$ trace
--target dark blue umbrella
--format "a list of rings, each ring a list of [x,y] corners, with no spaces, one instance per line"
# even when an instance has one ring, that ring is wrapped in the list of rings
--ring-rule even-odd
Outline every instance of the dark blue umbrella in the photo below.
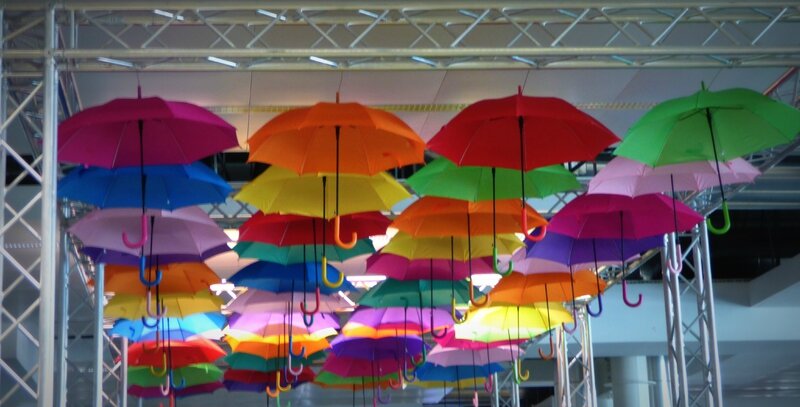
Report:
[[[332,289],[323,284],[317,284],[321,281],[321,263],[301,263],[286,265],[263,261],[259,261],[245,267],[229,278],[228,281],[238,286],[279,293],[284,292],[314,292],[318,286],[321,294],[334,294],[340,291],[355,291],[355,287],[346,281],[340,286]],[[328,264],[327,273],[328,281],[336,281],[339,277],[339,271]]]
[[[201,163],[194,163],[186,165],[156,165],[143,167],[146,180],[146,208],[175,210],[182,207],[208,203],[220,203],[225,201],[232,189],[226,182],[210,169]],[[66,198],[87,203],[103,208],[141,207],[141,176],[139,166],[110,169],[97,167],[77,167],[58,182],[58,198]]]
[[[461,365],[444,367],[427,363],[417,368],[416,372],[417,378],[422,381],[439,381],[456,382],[465,379],[487,377],[494,373],[503,371],[503,367],[499,364],[495,363],[477,366],[473,365]]]

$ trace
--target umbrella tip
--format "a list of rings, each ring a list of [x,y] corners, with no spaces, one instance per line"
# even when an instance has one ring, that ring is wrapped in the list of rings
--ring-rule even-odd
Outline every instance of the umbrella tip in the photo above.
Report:
[[[137,85],[137,96],[140,100],[141,98],[141,85]]]
[[[518,96],[522,96],[522,86],[520,85],[518,85]]]
[[[701,81],[701,89],[704,91],[708,90],[708,89],[704,81]]]
[[[336,93],[336,103],[338,104],[340,101],[340,94],[338,90]]]

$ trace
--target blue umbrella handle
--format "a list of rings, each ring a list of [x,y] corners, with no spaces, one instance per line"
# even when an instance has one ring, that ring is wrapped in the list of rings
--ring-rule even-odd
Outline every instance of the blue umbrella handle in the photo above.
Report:
[[[144,326],[150,328],[156,328],[159,324],[159,320],[154,318],[154,322],[152,324],[149,322],[149,318],[145,317],[141,317],[141,321],[143,325]],[[135,334],[135,330],[131,326],[131,330],[133,334]]]
[[[598,306],[598,311],[595,312],[591,310],[590,305],[588,302],[586,305],[586,309],[587,313],[593,317],[598,317],[602,314],[603,310],[603,306],[602,295],[598,294],[597,298]]]
[[[156,268],[156,274],[155,279],[151,281],[147,279],[145,275],[146,269],[146,258],[143,256],[140,257],[139,274],[139,279],[142,284],[146,287],[151,287],[159,285],[161,283],[163,275],[162,271]]]
[[[714,234],[719,235],[725,234],[730,230],[731,226],[731,222],[729,210],[728,206],[727,201],[723,201],[721,208],[722,210],[724,223],[722,227],[718,228],[713,225],[710,218],[706,219],[706,223],[708,230]]]
[[[509,261],[506,271],[501,271],[499,267],[498,250],[496,246],[493,249],[493,269],[495,273],[499,274],[504,277],[505,277],[511,274],[513,270],[513,262]]]
[[[304,324],[307,328],[312,326],[314,322],[315,314],[307,314],[303,313],[302,315],[303,321]]]
[[[643,299],[642,294],[638,294],[638,298],[636,302],[633,302],[628,299],[627,287],[627,283],[625,279],[622,282],[622,295],[624,303],[629,307],[633,308],[637,307],[641,305]]]
[[[140,228],[141,236],[139,240],[134,242],[129,239],[127,233],[125,232],[122,233],[122,239],[125,246],[132,249],[137,248],[144,246],[147,241],[148,232],[147,219],[147,215],[144,213],[142,213],[141,218],[141,224]]]
[[[392,401],[391,400],[391,396],[387,393],[385,399],[384,399],[380,385],[377,385],[377,390],[376,395],[377,401],[381,404],[387,404]]]
[[[169,373],[169,380],[170,380],[172,384],[172,388],[178,390],[182,389],[186,387],[186,383],[185,379],[182,375],[181,377],[180,384],[177,384],[174,378],[174,370],[170,370]]]

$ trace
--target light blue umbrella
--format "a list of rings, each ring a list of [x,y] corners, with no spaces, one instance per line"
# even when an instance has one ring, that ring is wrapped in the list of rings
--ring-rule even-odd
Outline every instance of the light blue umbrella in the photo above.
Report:
[[[314,292],[317,286],[322,294],[334,294],[340,291],[355,291],[355,287],[345,280],[340,287],[331,288],[321,283],[321,264],[312,262],[306,263],[298,263],[287,265],[264,261],[260,261],[246,266],[227,280],[232,283],[239,286],[274,292]],[[339,271],[328,264],[327,269],[327,281],[337,281]]]
[[[150,319],[144,321],[140,320],[129,320],[123,319],[117,320],[108,333],[125,337],[132,341],[136,342],[155,339],[157,329],[159,334],[166,337],[168,328],[170,337],[179,340],[184,340],[189,337],[210,331],[217,330],[221,330],[225,325],[227,321],[225,316],[218,313],[203,313],[190,315],[184,318],[161,318],[160,320]]]

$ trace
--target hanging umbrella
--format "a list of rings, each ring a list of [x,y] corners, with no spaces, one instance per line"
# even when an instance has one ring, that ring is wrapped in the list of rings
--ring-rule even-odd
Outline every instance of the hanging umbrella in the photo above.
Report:
[[[158,268],[162,276],[158,284],[161,294],[178,293],[193,293],[204,290],[208,290],[211,285],[219,283],[221,279],[204,263],[170,263]],[[143,296],[149,293],[148,286],[140,282],[140,270],[136,267],[130,266],[109,265],[105,267],[105,279],[104,288],[107,293],[112,292],[118,294],[138,295]],[[151,282],[157,273],[154,266],[146,270],[143,277],[147,283]]]
[[[256,370],[227,369],[223,377],[225,381],[232,381],[251,384],[261,383],[266,387],[270,385],[274,386],[276,379],[276,371],[267,372]],[[295,381],[289,381],[294,378],[281,377],[283,387],[291,384],[295,386],[300,383],[311,382],[317,376],[311,368],[305,367],[297,376]]]
[[[528,338],[511,340],[503,339],[492,342],[484,342],[458,338],[456,336],[455,329],[448,332],[441,338],[433,338],[439,346],[450,348],[477,350],[482,350],[505,346],[518,345],[527,342]]]
[[[335,241],[332,231],[333,222],[311,217],[295,215],[270,214],[266,215],[262,212],[258,212],[245,222],[240,228],[239,239],[243,241],[251,241],[271,244],[279,246],[300,245],[307,245],[323,242],[322,230],[321,226],[322,222],[327,222],[327,232],[324,240],[325,244],[334,245]],[[386,229],[391,221],[379,212],[364,212],[341,216],[343,223],[341,231],[345,236],[355,233],[363,237],[386,234]]]
[[[304,262],[304,252],[306,261],[322,261],[323,245],[300,245],[286,246],[282,247],[269,244],[243,241],[240,240],[233,249],[242,258],[252,258],[286,265],[300,263]],[[335,245],[324,245],[327,259],[331,261],[343,261],[361,255],[374,253],[375,251],[371,240],[366,239],[356,241],[355,246],[349,249],[345,249]]]
[[[189,263],[202,262],[214,256],[227,252],[231,250],[227,243],[224,243],[196,254],[176,253],[161,253],[151,256],[145,256],[145,264],[155,264],[157,259],[160,264],[181,263]],[[103,263],[107,265],[118,265],[137,266],[141,264],[141,256],[119,251],[105,249],[98,247],[85,246],[81,248],[81,252],[87,256],[96,264]]]
[[[318,313],[310,326],[306,327],[302,321],[302,312],[296,312],[287,316],[285,312],[249,312],[244,314],[235,313],[229,316],[228,321],[228,328],[237,331],[257,333],[263,332],[266,327],[278,324],[292,323],[293,328],[305,328],[310,332],[314,332],[325,329],[339,329],[338,318],[332,314]]]
[[[284,356],[279,357],[273,356],[266,358],[248,353],[234,352],[224,358],[225,363],[229,366],[229,369],[248,370],[253,370],[263,372],[272,372],[282,369],[287,363],[287,358]],[[327,353],[323,351],[319,351],[314,353],[308,353],[303,357],[292,357],[292,365],[295,367],[301,365],[308,366],[318,361],[325,359]],[[272,383],[275,382],[273,377]]]
[[[598,291],[594,272],[588,270],[575,271],[573,276],[567,273],[540,273],[529,275],[524,275],[520,273],[514,273],[502,279],[492,290],[492,305],[523,305],[548,301],[553,302],[563,302],[572,301],[575,297],[588,296],[595,296],[601,293],[605,288],[605,282],[600,282]]]
[[[219,381],[193,386],[189,386],[178,389],[172,389],[170,394],[174,394],[175,397],[182,398],[198,395],[211,394],[225,386],[220,382]],[[165,397],[160,387],[144,387],[133,385],[128,388],[128,394],[141,399],[152,398],[161,398]]]
[[[138,342],[129,347],[128,354],[129,366],[145,366],[162,367],[166,366],[166,350],[168,346],[172,353],[170,364],[175,369],[194,364],[205,363],[212,363],[225,355],[225,351],[213,342],[203,338],[196,338],[189,341],[181,341],[171,340],[159,342],[149,341]]]
[[[327,358],[322,367],[322,372],[328,372],[341,377],[363,377],[372,375],[375,372],[382,372],[381,377],[387,373],[394,373],[399,372],[402,368],[400,359],[396,358],[382,358],[375,360],[344,356],[339,356],[332,352]]]
[[[261,357],[268,360],[275,358],[286,358],[289,348],[288,340],[281,343],[271,343],[259,341],[239,341],[234,338],[227,337],[226,341],[231,347],[232,351],[238,353],[245,353]],[[329,349],[330,345],[328,341],[324,339],[302,341],[299,340],[293,343],[292,350],[293,354],[301,354],[304,347],[306,355],[311,355]],[[303,359],[298,357],[292,357],[292,366],[300,365]]]
[[[399,336],[374,339],[370,338],[350,337],[340,335],[331,342],[331,350],[336,356],[375,360],[389,358],[393,358],[400,359],[408,355],[413,357],[422,353],[426,346],[420,337],[411,335],[407,336]]]
[[[278,343],[278,341],[289,341],[291,338],[295,340],[317,340],[338,334],[338,331],[332,328],[326,328],[314,330],[313,331],[305,327],[301,322],[299,327],[292,326],[291,331],[291,335],[287,333],[288,329],[287,324],[279,324],[267,325],[260,329],[255,331],[248,331],[226,328],[225,334],[230,337],[240,341],[260,341],[272,343]],[[298,321],[302,321],[302,315],[298,317]]]
[[[318,282],[322,280],[321,275],[321,266],[317,263],[298,263],[287,265],[263,261],[258,261],[243,268],[228,279],[228,281],[238,286],[274,292],[285,292],[289,291],[302,292],[314,292],[315,286],[307,283],[314,281],[322,294],[334,294],[340,291],[357,291],[348,281],[335,289],[324,285],[320,286]],[[339,278],[330,278],[341,273],[336,269],[332,267],[327,267],[328,281],[335,281]]]
[[[264,313],[273,312],[286,312],[287,304],[290,304],[292,297],[291,293],[274,293],[253,289],[249,289],[228,304],[226,308],[229,311],[244,314],[255,312],[260,312]],[[320,295],[318,303],[319,307],[318,313],[331,313],[341,309],[349,308],[351,305],[338,295]],[[301,312],[299,302],[291,303],[291,312]]]
[[[505,341],[503,345],[491,348],[485,348],[486,343],[481,343],[482,348],[476,349],[466,349],[451,347],[444,347],[440,345],[435,346],[428,354],[427,362],[431,364],[446,367],[464,365],[466,361],[473,359],[478,366],[494,363],[511,361],[510,353],[519,354],[521,349],[516,345],[509,345]]]
[[[324,388],[334,389],[335,388],[347,390],[355,389],[380,387],[385,389],[389,387],[389,381],[395,381],[399,380],[399,374],[396,372],[387,373],[381,376],[375,377],[368,375],[357,377],[346,377],[340,376],[328,371],[323,370],[318,373],[314,383]]]
[[[626,261],[630,261],[648,250],[659,248],[663,245],[663,236],[646,237],[639,239],[599,238],[575,238],[568,235],[551,231],[545,239],[535,244],[528,244],[526,249],[515,254],[515,263],[524,274],[530,274],[522,263],[526,259],[542,259],[573,267],[573,270],[591,268],[598,264],[604,266],[621,264],[620,256],[621,250],[624,250],[623,256]],[[560,271],[557,269],[551,269],[547,271]]]
[[[232,189],[225,181],[209,168],[199,162],[186,165],[166,165],[144,166],[144,172],[146,179],[146,207],[154,209],[167,209],[172,210],[182,207],[211,203],[224,203]],[[58,198],[65,198],[90,204],[102,208],[135,208],[141,205],[140,178],[140,169],[136,167],[125,167],[110,169],[99,167],[76,167],[58,182]]]
[[[200,291],[196,293],[186,293],[164,294],[160,295],[160,303],[155,304],[146,297],[135,295],[117,294],[108,301],[104,310],[104,316],[110,318],[135,319],[150,317],[156,318],[161,316],[183,318],[197,313],[219,312],[222,302],[221,298],[207,291]]]
[[[469,260],[492,256],[492,236],[473,236],[469,246],[467,237],[461,237],[457,236],[452,238],[452,245],[450,238],[442,238],[438,237],[430,238],[416,238],[400,231],[381,249],[381,253],[398,255],[412,260],[419,259],[444,259],[449,261],[452,257],[458,261],[465,262]],[[511,254],[520,248],[524,247],[524,243],[513,234],[501,234],[497,236],[498,250],[499,254]]]
[[[444,310],[433,308],[416,308],[392,307],[378,308],[358,307],[342,329],[342,334],[349,336],[367,336],[373,331],[382,332],[388,336],[395,332],[411,332],[418,334],[452,325],[452,321],[448,312]]]
[[[430,277],[430,259],[418,259],[414,260],[390,253],[376,253],[367,258],[366,275],[380,275],[399,280],[418,280]],[[448,279],[453,275],[460,280],[468,277],[468,262],[458,261],[453,263],[454,269],[451,270],[451,263],[444,259],[435,259],[433,263],[434,273],[434,279]],[[492,273],[492,257],[483,257],[470,260],[474,274],[485,274]]]
[[[664,165],[700,161],[714,160],[722,201],[722,206],[725,223],[722,228],[715,228],[709,223],[709,230],[715,233],[726,233],[730,226],[730,221],[724,189],[720,163],[775,146],[791,142],[800,131],[800,111],[790,106],[757,92],[746,89],[730,89],[717,92],[708,91],[703,84],[700,91],[692,95],[663,102],[652,109],[630,128],[623,142],[617,148],[613,154],[630,158],[655,167]]]
[[[466,322],[455,327],[456,338],[485,342],[494,342],[506,340],[510,334],[510,340],[523,339],[531,339],[563,323],[573,322],[571,313],[558,303],[536,303],[526,306],[491,306],[477,309],[470,312]]]
[[[173,377],[179,381],[184,382],[187,387],[213,382],[217,382],[223,376],[223,372],[215,365],[208,363],[202,363],[198,364],[194,364],[179,368],[173,369]],[[133,366],[128,368],[128,381],[130,385],[136,385],[142,387],[153,387],[162,385],[164,381],[164,377],[152,373],[149,366]]]
[[[494,373],[503,371],[504,369],[500,364],[494,363],[486,365],[476,366],[466,364],[460,365],[440,366],[429,363],[427,363],[416,369],[419,381],[435,381],[458,382],[465,379],[478,378],[484,378]]]
[[[405,306],[421,308],[446,307],[451,304],[451,280],[432,280],[403,281],[387,279],[366,292],[358,301],[359,305],[377,308],[388,307],[401,307]],[[455,282],[455,300],[457,304],[467,304],[469,300],[467,281],[460,280]],[[428,292],[433,291],[433,303],[427,295],[420,295]]]
[[[144,321],[140,319],[134,320],[121,319],[117,320],[109,331],[109,334],[125,337],[132,341],[137,342],[145,340],[155,340],[158,332],[166,336],[167,325],[170,326],[170,337],[179,338],[181,334],[188,339],[195,335],[201,335],[210,339],[218,339],[222,334],[222,329],[226,322],[226,317],[218,313],[204,313],[190,315],[183,318],[161,318],[157,320],[148,319]]]

